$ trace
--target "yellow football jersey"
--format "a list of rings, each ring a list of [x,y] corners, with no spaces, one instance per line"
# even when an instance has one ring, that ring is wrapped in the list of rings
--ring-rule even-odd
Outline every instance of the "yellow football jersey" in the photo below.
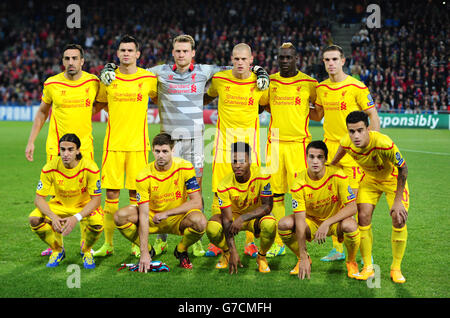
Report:
[[[306,211],[306,216],[320,222],[321,222],[333,216],[346,204],[356,199],[356,197],[351,188],[348,182],[348,178],[345,174],[342,169],[334,166],[326,166],[326,171],[323,177],[319,180],[312,180],[308,175],[307,170],[301,171],[295,180],[291,190],[292,196],[292,207],[294,213],[302,212]]]
[[[330,140],[339,142],[347,133],[346,122],[346,117],[350,112],[364,110],[374,107],[374,102],[366,85],[353,77],[348,75],[345,80],[338,82],[333,82],[329,79],[317,84],[316,91],[317,96],[315,104],[319,107],[323,107],[324,113],[324,138]]]
[[[248,181],[244,183],[239,183],[236,179],[234,173],[228,174],[219,184],[217,188],[217,193],[219,205],[221,209],[231,206],[233,213],[242,214],[252,211],[261,205],[261,197],[270,197],[272,194],[270,183],[270,175],[265,175],[260,172],[260,168],[256,166],[251,166],[251,175]]]
[[[309,103],[315,101],[316,97],[316,87],[318,83],[315,79],[299,71],[297,75],[289,78],[281,77],[280,73],[270,75],[270,85],[260,102],[263,105],[270,104],[271,115],[269,129],[269,140],[292,141],[300,141],[302,142],[311,138],[309,130]]]
[[[370,141],[366,148],[357,148],[352,142],[348,134],[341,139],[341,145],[350,156],[360,165],[364,172],[364,177],[368,176],[376,180],[385,181],[390,178],[397,178],[397,167],[401,167],[405,164],[405,160],[397,147],[391,139],[387,135],[374,131],[370,131]]]
[[[97,164],[93,161],[88,159],[82,158],[76,167],[69,169],[65,168],[59,156],[46,164],[42,169],[36,192],[39,195],[46,197],[54,187],[54,198],[51,199],[51,202],[58,203],[76,213],[82,210],[83,207],[91,200],[90,196],[94,196],[101,195],[100,173]]]
[[[258,89],[256,85],[256,76],[253,72],[248,79],[238,79],[232,75],[232,70],[227,70],[216,73],[213,77],[210,88],[208,90],[207,94],[213,97],[219,96],[218,107],[217,133],[214,146],[223,149],[228,149],[233,142],[239,141],[248,142],[254,151],[258,152],[259,148],[259,102],[263,92]]]
[[[136,179],[137,201],[139,205],[148,202],[151,211],[156,213],[165,211],[179,206],[188,200],[188,195],[196,191],[200,191],[200,187],[197,182],[193,165],[188,161],[174,156],[172,160],[172,165],[168,171],[158,171],[155,167],[155,161],[148,164],[138,175]]]
[[[68,133],[73,133],[77,135],[82,143],[80,149],[83,153],[93,151],[92,122],[92,107],[99,89],[99,79],[94,75],[83,71],[81,78],[75,81],[66,79],[63,72],[49,78],[45,81],[43,90],[42,101],[51,105],[51,114],[46,147],[47,155],[58,155],[59,151],[59,138]]]
[[[136,73],[132,74],[122,74],[117,67],[116,72],[116,79],[108,87],[101,83],[97,101],[108,103],[108,120],[103,149],[107,151],[148,151],[149,147],[147,113],[149,98],[155,98],[157,95],[157,79],[154,74],[138,67]]]

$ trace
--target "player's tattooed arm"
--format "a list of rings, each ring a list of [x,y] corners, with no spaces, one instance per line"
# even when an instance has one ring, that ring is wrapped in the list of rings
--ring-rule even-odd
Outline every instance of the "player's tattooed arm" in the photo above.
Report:
[[[404,226],[406,222],[408,217],[408,213],[403,204],[402,201],[404,194],[408,172],[408,168],[406,162],[405,162],[402,167],[398,167],[397,186],[396,194],[393,205],[392,205],[390,213],[393,219],[394,225],[399,228]]]

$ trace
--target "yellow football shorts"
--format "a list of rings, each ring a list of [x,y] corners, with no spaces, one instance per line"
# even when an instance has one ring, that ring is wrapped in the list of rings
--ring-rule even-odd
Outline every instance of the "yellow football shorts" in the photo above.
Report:
[[[273,193],[280,194],[288,193],[292,185],[297,174],[303,170],[307,169],[306,152],[307,142],[293,142],[273,141],[267,143],[266,150],[267,165],[271,175],[271,187]]]
[[[317,231],[322,222],[313,219],[308,217],[305,218],[306,222],[309,228],[311,233],[311,238],[307,241],[311,242],[314,238]],[[343,234],[344,233],[339,233],[342,235],[338,236],[338,231],[337,231],[339,223],[334,223],[334,224],[330,226],[328,231],[327,236],[333,236],[337,237],[339,242],[342,243],[344,239]]]
[[[52,212],[61,217],[64,218],[72,216],[81,211],[83,209],[80,207],[66,207],[61,204],[53,199],[48,202],[50,208]],[[101,207],[99,207],[88,215],[80,221],[91,226],[103,226],[103,219],[104,215],[103,211]],[[33,217],[44,218],[47,223],[51,223],[51,219],[43,214],[37,207],[30,213],[29,217]]]
[[[385,193],[386,199],[390,210],[391,206],[392,207],[396,193],[397,186],[397,182],[396,177],[391,177],[386,180],[379,181],[365,175],[362,179],[360,184],[356,202],[359,203],[368,203],[376,206],[382,194]],[[402,197],[402,202],[406,210],[408,211],[410,202],[409,197],[410,194],[409,191],[408,183],[406,182]]]
[[[160,234],[164,233],[168,234],[183,235],[180,231],[180,225],[183,220],[191,213],[196,212],[203,213],[198,209],[193,209],[186,212],[188,213],[170,216],[166,219],[162,220],[158,225],[153,222],[153,217],[156,213],[151,211],[149,213],[149,234]]]
[[[131,190],[137,189],[135,183],[137,174],[143,169],[145,168],[148,162],[148,151],[104,151],[102,161],[101,178],[102,188],[107,189],[121,189],[125,188]],[[124,184],[124,179],[125,181],[125,187]]]
[[[343,170],[345,174],[349,177],[349,184],[352,189],[358,189],[359,185],[363,172],[362,168],[358,165],[350,155],[345,154],[343,158],[339,161],[339,165]],[[333,159],[339,147],[339,142],[329,140],[325,138],[324,142],[326,143],[328,150],[328,156],[327,163],[329,164]]]

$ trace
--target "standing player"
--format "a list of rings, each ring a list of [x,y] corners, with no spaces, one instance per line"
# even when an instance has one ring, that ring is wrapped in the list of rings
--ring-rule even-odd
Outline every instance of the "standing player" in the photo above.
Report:
[[[196,180],[194,168],[190,162],[181,158],[173,157],[174,142],[169,134],[161,133],[153,138],[152,149],[155,160],[147,165],[137,176],[136,182],[138,206],[133,205],[120,209],[115,216],[115,222],[120,232],[128,239],[140,247],[141,253],[139,265],[139,271],[148,272],[154,251],[151,246],[149,253],[148,234],[167,233],[182,236],[181,240],[174,250],[175,257],[180,260],[180,266],[191,270],[192,266],[188,256],[188,248],[202,237],[206,228],[207,221],[202,211],[202,200],[199,186]]]
[[[106,190],[106,197],[104,209],[105,215],[105,242],[99,250],[95,251],[94,256],[105,256],[113,253],[114,215],[118,209],[120,191],[124,186],[124,173],[125,175],[125,188],[129,190],[130,204],[136,204],[136,187],[135,182],[137,173],[147,165],[149,144],[147,113],[149,98],[157,98],[157,80],[155,75],[137,66],[137,60],[140,55],[140,49],[138,41],[132,36],[126,35],[121,38],[117,51],[117,55],[120,61],[120,65],[115,72],[116,81],[107,87],[102,83],[96,101],[107,103],[108,111],[108,120],[103,149],[102,170],[102,185]],[[139,248],[133,245],[132,253],[139,256]]]
[[[203,98],[206,84],[214,74],[228,67],[222,67],[213,65],[197,64],[193,63],[196,52],[194,39],[189,35],[178,35],[172,42],[173,47],[172,54],[175,63],[155,66],[146,70],[155,74],[158,79],[158,102],[161,125],[161,132],[168,132],[176,142],[174,150],[177,157],[181,157],[191,162],[195,167],[197,182],[202,186],[202,179],[204,162],[203,141],[204,124],[203,117]],[[266,90],[269,84],[268,74],[260,66],[255,66],[251,69],[257,76],[257,84],[259,89]],[[104,85],[109,85],[115,77],[114,64],[107,64],[102,73],[101,78]],[[167,235],[158,235],[154,246],[157,255],[167,250]],[[200,256],[205,253],[199,240],[193,247],[194,256]]]
[[[84,63],[84,50],[79,44],[68,44],[63,48],[62,61],[65,70],[58,74],[47,79],[44,84],[41,104],[36,114],[25,151],[26,158],[30,161],[34,160],[35,141],[52,109],[46,144],[47,163],[58,156],[59,152],[59,138],[67,133],[75,133],[81,140],[82,146],[80,150],[84,157],[94,161],[94,155],[92,131],[92,120],[93,106],[99,87],[99,80],[95,75],[82,71],[82,67]],[[84,238],[84,229],[85,221],[80,223],[82,236],[80,244],[83,246]],[[41,254],[48,255],[52,252],[48,249]]]
[[[273,243],[276,235],[276,219],[270,214],[273,204],[273,200],[270,183],[270,175],[265,175],[260,172],[260,167],[251,164],[251,157],[252,149],[247,143],[238,142],[231,144],[231,162],[232,172],[221,180],[217,188],[217,196],[221,214],[215,214],[210,218],[207,228],[207,234],[211,242],[224,251],[216,267],[220,269],[229,267],[230,274],[237,273],[238,265],[242,267],[235,243],[234,237],[241,230],[251,231],[256,237],[260,237],[260,248],[257,258],[258,270],[263,273],[271,272],[266,257],[267,252]]]
[[[329,162],[333,158],[339,146],[339,142],[343,136],[347,134],[345,119],[350,112],[357,110],[361,110],[367,113],[370,119],[370,126],[372,131],[379,131],[380,127],[380,122],[376,108],[374,106],[374,102],[366,85],[343,71],[343,67],[345,63],[345,58],[342,48],[336,45],[331,45],[323,50],[323,61],[329,78],[321,82],[316,88],[317,97],[315,107],[310,113],[311,120],[319,121],[324,117],[324,142],[326,143],[329,153]],[[340,161],[339,165],[349,177],[349,183],[356,195],[357,194],[359,182],[362,176],[360,168],[350,156],[346,156]],[[321,259],[323,261],[332,261],[345,259],[343,247],[333,235],[333,248],[328,255]]]
[[[218,184],[224,177],[232,172],[230,163],[231,153],[230,145],[234,142],[239,141],[248,143],[252,147],[251,160],[252,164],[260,167],[260,160],[259,151],[260,147],[259,126],[259,102],[264,92],[257,88],[257,78],[255,74],[251,73],[250,66],[253,62],[253,58],[250,46],[244,43],[239,43],[233,48],[231,57],[233,66],[231,70],[222,71],[215,74],[212,79],[210,87],[205,95],[204,101],[205,105],[218,96],[218,116],[216,134],[214,144],[214,148],[212,171],[212,190],[214,194],[212,209],[212,214],[219,214],[220,210],[216,193]],[[247,232],[245,249],[247,254],[253,257],[257,257],[257,248],[253,241],[254,237],[251,232]]]
[[[368,117],[365,112],[356,111],[349,114],[346,119],[348,134],[342,138],[339,149],[331,164],[337,164],[348,153],[361,167],[363,171],[363,177],[360,184],[357,198],[359,227],[361,234],[361,245],[360,250],[364,263],[363,271],[354,277],[360,280],[366,280],[374,275],[372,260],[372,246],[373,240],[370,234],[372,215],[380,196],[385,193],[392,219],[392,233],[391,240],[393,259],[391,266],[390,276],[395,283],[404,283],[406,280],[401,272],[401,264],[406,246],[407,236],[407,229],[406,224],[409,206],[409,191],[407,181],[408,169],[405,161],[397,147],[389,137],[378,132],[370,130]]]
[[[280,72],[270,76],[270,83],[269,90],[265,95],[265,99],[260,101],[260,106],[269,102],[267,109],[271,114],[267,147],[267,156],[269,160],[267,166],[272,167],[271,174],[271,183],[274,196],[274,206],[272,212],[278,221],[285,216],[284,194],[291,188],[296,174],[307,168],[306,157],[306,147],[311,139],[309,128],[309,118],[310,102],[314,104],[316,97],[315,88],[318,81],[299,71],[296,66],[298,59],[296,49],[292,43],[283,43],[278,52],[278,60]],[[268,258],[285,254],[285,246],[277,234],[274,244],[267,254]]]
[[[358,266],[356,262],[356,256],[360,243],[360,236],[357,224],[353,217],[357,211],[355,196],[348,182],[348,178],[340,168],[333,166],[326,166],[328,151],[324,141],[313,141],[307,147],[307,154],[308,168],[299,173],[291,190],[292,194],[292,200],[293,214],[285,217],[279,222],[279,233],[288,247],[295,253],[298,258],[297,266],[290,272],[302,279],[310,278],[311,266],[311,261],[306,249],[306,240],[310,241],[315,240],[320,244],[324,243],[327,236],[334,235],[339,238],[340,242],[344,241],[347,251],[347,276],[354,279],[354,274],[358,274]]]
[[[103,214],[100,206],[101,202],[101,188],[99,176],[99,170],[95,162],[87,158],[83,158],[80,149],[80,139],[74,134],[65,134],[59,141],[59,156],[49,162],[43,167],[37,188],[35,200],[36,209],[31,212],[29,219],[32,231],[51,248],[52,252],[46,267],[57,267],[65,256],[65,250],[62,244],[61,234],[65,236],[71,233],[76,224],[83,219],[86,223],[84,238],[85,242],[81,249],[84,267],[90,269],[95,267],[94,259],[91,253],[91,249],[100,236],[103,229]],[[48,202],[44,199],[50,194],[54,189],[54,197]]]

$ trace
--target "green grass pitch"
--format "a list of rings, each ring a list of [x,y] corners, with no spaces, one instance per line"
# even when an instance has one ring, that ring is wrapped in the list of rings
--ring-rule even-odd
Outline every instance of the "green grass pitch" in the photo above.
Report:
[[[379,279],[370,286],[365,282],[347,279],[344,262],[324,263],[318,260],[331,249],[331,238],[324,245],[308,244],[313,263],[311,279],[303,281],[289,275],[290,270],[297,260],[291,250],[284,255],[270,260],[271,274],[260,274],[257,270],[256,261],[243,255],[244,233],[239,234],[237,242],[244,268],[240,269],[238,274],[230,276],[227,271],[215,269],[216,258],[197,258],[192,255],[193,270],[180,269],[172,251],[180,237],[169,236],[169,252],[158,258],[171,267],[171,272],[144,274],[126,271],[117,271],[121,263],[138,262],[130,253],[130,244],[119,232],[115,232],[115,255],[96,259],[97,268],[93,270],[84,270],[79,251],[79,226],[65,240],[66,258],[57,269],[46,268],[47,257],[40,256],[40,252],[46,247],[29,228],[28,215],[34,207],[33,201],[40,171],[45,161],[45,142],[48,126],[44,126],[36,142],[35,160],[31,163],[25,160],[24,152],[32,122],[1,122],[0,127],[0,196],[2,200],[0,211],[0,234],[2,245],[0,252],[0,297],[38,298],[42,297],[81,298],[89,297],[104,298],[118,297],[125,298],[204,298],[301,298],[305,297],[386,298],[446,298],[450,296],[449,256],[450,238],[448,168],[450,164],[450,130],[386,129],[382,131],[390,136],[402,151],[409,168],[408,180],[411,194],[411,205],[408,222],[408,242],[402,268],[407,280],[406,284],[398,285],[391,282],[389,276],[389,268],[391,261],[391,221],[384,195],[374,212],[373,225],[374,245],[373,249],[374,261],[381,270]],[[94,123],[95,159],[100,166],[105,128],[105,123]],[[206,213],[209,219],[211,200],[211,165],[206,163],[203,184]],[[80,288],[73,287],[72,264],[79,266]],[[311,127],[312,139],[321,139],[323,131],[320,127]],[[128,203],[128,191],[122,190],[120,200],[120,207]],[[159,131],[159,125],[150,125],[150,139]],[[291,213],[289,196],[286,200],[287,214]],[[205,248],[209,242],[206,234],[202,240]],[[103,234],[95,248],[100,247],[104,239]]]

